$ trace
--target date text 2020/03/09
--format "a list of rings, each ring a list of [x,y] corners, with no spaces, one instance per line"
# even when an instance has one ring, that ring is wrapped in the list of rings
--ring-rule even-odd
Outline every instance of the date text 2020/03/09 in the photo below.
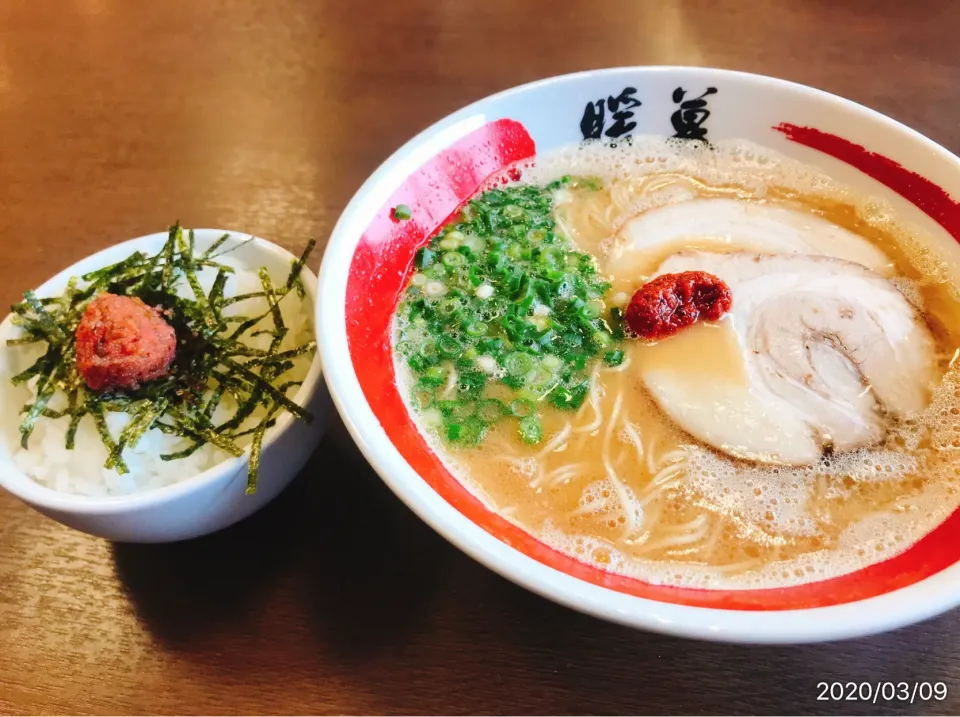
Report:
[[[817,701],[853,701],[877,703],[882,702],[898,702],[911,704],[933,700],[940,701],[946,699],[948,692],[947,686],[943,681],[931,682],[926,681],[902,682],[887,681],[871,682],[835,681],[831,682],[821,681],[817,683]]]

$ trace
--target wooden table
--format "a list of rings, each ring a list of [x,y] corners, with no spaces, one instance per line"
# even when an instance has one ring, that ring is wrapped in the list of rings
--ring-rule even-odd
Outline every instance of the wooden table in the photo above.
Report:
[[[581,1],[429,0],[350,2],[338,0],[5,0],[0,5],[0,292],[5,305],[65,265],[112,242],[158,230],[179,217],[186,225],[237,228],[298,248],[311,235],[325,240],[342,208],[365,177],[395,148],[421,128],[477,97],[542,76],[604,66],[657,63],[715,65],[777,75],[830,90],[884,111],[952,149],[960,151],[960,14],[951,0],[926,0],[921,11],[896,0],[698,2],[694,0]],[[753,648],[700,644],[615,627],[566,610],[515,587],[462,555],[422,524],[385,489],[336,419],[312,462],[282,498],[258,516],[210,538],[168,546],[115,545],[65,529],[5,495],[0,496],[0,713],[577,713],[824,712],[957,713],[960,709],[960,611],[886,636],[820,647]],[[817,702],[818,681],[945,680],[951,693],[945,702],[868,704]]]

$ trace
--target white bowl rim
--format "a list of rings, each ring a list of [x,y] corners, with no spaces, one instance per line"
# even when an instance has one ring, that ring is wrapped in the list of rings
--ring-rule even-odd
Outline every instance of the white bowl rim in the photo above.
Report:
[[[0,486],[19,498],[37,507],[83,515],[112,515],[161,506],[216,482],[228,474],[241,470],[249,455],[246,449],[243,455],[229,458],[201,472],[160,488],[146,490],[127,495],[96,497],[60,492],[40,484],[21,471],[0,469]],[[141,246],[167,236],[167,232],[156,232],[114,244],[80,259],[45,281],[33,291],[42,294],[46,287],[66,277],[75,276],[78,265],[94,263],[102,255],[118,253],[125,248],[131,253]],[[207,228],[193,228],[194,233],[228,234],[246,241],[244,246],[263,255],[272,254],[287,260],[295,260],[299,258],[274,242],[241,231]],[[306,405],[319,387],[322,373],[319,353],[317,349],[302,385],[293,398],[299,405]],[[294,417],[285,411],[264,439],[263,450],[272,444],[293,425]],[[304,306],[315,303],[318,293],[317,276],[305,266],[302,274],[305,293]],[[0,341],[5,341],[12,327],[12,314],[8,314],[0,323]]]
[[[345,336],[343,296],[331,295],[331,276],[352,260],[357,228],[365,229],[373,215],[363,201],[370,190],[392,174],[393,168],[424,142],[493,101],[541,87],[587,77],[600,78],[642,74],[698,73],[706,79],[737,79],[796,93],[814,102],[832,104],[883,125],[927,149],[940,161],[953,166],[960,178],[960,159],[932,140],[900,122],[856,102],[817,88],[782,79],[742,71],[698,66],[656,65],[611,67],[552,76],[506,89],[478,100],[432,123],[391,154],[356,191],[331,233],[321,265],[315,318],[317,339],[325,377],[334,405],[359,449],[389,488],[420,518],[452,544],[488,568],[527,589],[565,606],[615,623],[686,638],[748,644],[796,644],[862,637],[917,623],[960,605],[960,588],[948,588],[935,579],[952,570],[960,572],[960,562],[915,583],[871,598],[822,607],[781,610],[720,609],[657,601],[622,593],[568,575],[524,554],[482,529],[439,496],[403,459],[372,412],[356,377]]]

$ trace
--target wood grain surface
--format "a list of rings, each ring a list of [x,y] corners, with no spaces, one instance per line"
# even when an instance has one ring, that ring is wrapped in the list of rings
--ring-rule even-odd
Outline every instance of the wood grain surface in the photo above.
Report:
[[[569,71],[629,64],[696,64],[757,71],[818,86],[886,112],[955,151],[960,150],[960,13],[950,0],[909,4],[894,0],[584,1],[484,0],[163,0],[3,0],[0,13],[0,297],[5,305],[62,267],[112,242],[162,229],[171,221],[249,231],[297,248],[311,235],[325,241],[338,214],[365,177],[410,135],[471,100],[521,82]],[[265,512],[216,536],[170,546],[113,545],[64,528],[0,494],[0,713],[194,713],[889,713],[956,714],[960,709],[960,611],[882,637],[829,645],[764,649],[701,644],[623,629],[568,611],[511,585],[450,547],[401,505],[370,470],[336,419],[320,449],[293,486]],[[950,695],[944,702],[817,702],[818,681],[845,681],[945,681]]]

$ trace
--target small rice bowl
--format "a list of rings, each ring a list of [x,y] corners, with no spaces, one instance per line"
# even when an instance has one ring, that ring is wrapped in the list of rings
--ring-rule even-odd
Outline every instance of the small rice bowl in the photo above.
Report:
[[[159,456],[185,449],[191,443],[186,439],[151,428],[135,446],[126,448],[123,455],[130,472],[122,474],[104,467],[108,454],[91,417],[87,416],[79,423],[74,449],[67,449],[65,444],[69,418],[39,420],[30,438],[28,450],[21,447],[19,429],[20,413],[10,410],[0,422],[10,457],[16,467],[39,484],[59,492],[94,497],[123,496],[160,488],[188,479],[232,457],[229,453],[209,443],[187,457],[165,462]],[[31,365],[44,351],[43,343],[3,348],[8,352],[6,369],[0,376],[0,398],[7,407],[22,406],[36,399],[36,378],[24,385],[14,386],[9,379]],[[292,349],[312,339],[312,311],[308,303],[292,291],[279,304],[288,331],[279,350]],[[232,267],[235,273],[229,276],[225,289],[227,297],[263,290],[256,271],[229,253],[217,258],[219,262]],[[228,306],[224,314],[259,315],[268,309],[265,299],[259,297]],[[308,373],[314,351],[294,358],[292,369],[282,375],[283,381],[302,381]],[[212,417],[215,423],[225,421],[235,413],[238,404],[226,394]],[[117,436],[130,419],[128,413],[108,413],[106,419],[111,435]],[[205,269],[197,274],[204,291],[209,291],[216,276],[213,269]],[[268,349],[270,336],[247,337],[244,343],[255,348]],[[240,430],[253,427],[263,419],[263,410],[261,406],[245,421]],[[49,408],[58,409],[65,407],[65,397],[59,393]],[[193,296],[189,286],[182,279],[177,289],[182,296]],[[252,434],[236,439],[241,448],[250,446]],[[298,386],[291,386],[286,393],[292,400],[298,391]],[[267,441],[275,428],[266,433]]]

